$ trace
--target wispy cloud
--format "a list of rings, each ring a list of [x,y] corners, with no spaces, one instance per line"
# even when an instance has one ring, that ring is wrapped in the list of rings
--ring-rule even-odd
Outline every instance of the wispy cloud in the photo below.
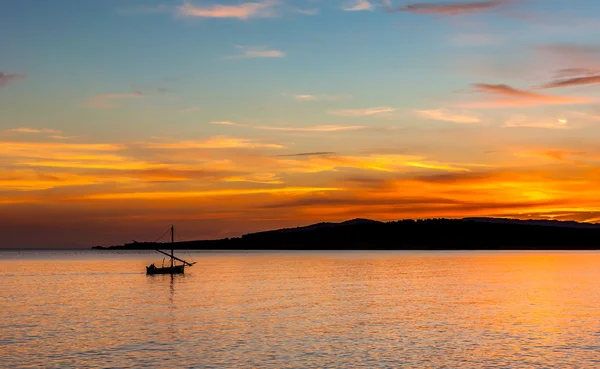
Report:
[[[518,115],[520,116],[515,116],[506,121],[503,126],[505,127],[512,128],[526,127],[531,128],[560,129],[567,129],[572,127],[568,123],[568,119],[559,119],[533,118],[523,115]]]
[[[282,95],[291,95],[295,99],[301,101],[336,101],[349,99],[352,97],[349,95],[339,95],[317,94],[289,94],[285,93]]]
[[[121,145],[105,144],[78,144],[55,142],[9,142],[5,141],[0,143],[0,150],[4,156],[13,158],[15,165],[38,166],[52,166],[47,163],[62,163],[62,167],[74,163],[81,165],[85,164],[89,166],[100,163],[120,163],[122,159],[117,153],[123,149]]]
[[[542,89],[582,86],[596,84],[600,83],[600,47],[596,45],[590,45],[566,43],[555,43],[535,46],[534,50],[545,63],[551,63],[560,67],[555,74],[555,80],[540,87]]]
[[[556,73],[555,78],[559,79],[600,75],[600,48],[596,45],[590,45],[571,43],[556,43],[552,44],[537,45],[533,50],[537,55],[541,63],[553,65],[557,66],[558,70]]]
[[[594,75],[600,73],[600,69],[582,68],[564,68],[557,71],[555,75],[556,79],[569,78],[584,76],[589,76]]]
[[[244,127],[249,127],[249,126],[245,124],[237,123],[229,121],[214,121],[210,123],[212,124],[219,125],[233,126]]]
[[[282,145],[256,142],[249,139],[241,138],[232,138],[224,136],[218,136],[196,141],[190,140],[167,143],[149,143],[145,144],[145,147],[159,149],[219,149],[242,148],[248,148],[252,149],[257,148],[263,148],[276,149],[285,148]]]
[[[0,152],[8,158],[8,165],[0,169],[0,186],[6,190],[0,198],[0,203],[30,203],[41,219],[49,218],[45,209],[71,201],[89,209],[91,201],[114,212],[77,212],[76,218],[107,216],[116,221],[123,220],[123,210],[129,216],[153,220],[178,216],[191,220],[200,210],[208,218],[238,214],[240,221],[262,217],[272,219],[288,216],[294,222],[309,218],[295,218],[299,214],[316,219],[360,216],[385,218],[489,215],[505,212],[515,213],[528,210],[598,207],[597,170],[599,154],[593,144],[561,147],[509,147],[510,154],[521,152],[528,154],[528,158],[511,155],[518,168],[512,167],[503,162],[491,164],[460,161],[469,158],[469,154],[460,155],[461,159],[438,152],[430,156],[375,153],[344,156],[331,151],[246,149],[265,142],[243,139],[227,143],[228,137],[165,141],[157,138],[158,148],[149,147],[147,143],[117,145],[56,142],[0,142]],[[331,141],[311,142],[307,148],[333,149]],[[34,215],[14,212],[7,208],[5,219],[16,216],[20,220]],[[258,208],[266,208],[265,213],[253,213]],[[135,203],[145,201],[142,211]],[[526,166],[533,161],[536,167]],[[240,150],[228,149],[242,146]]]
[[[527,91],[517,89],[505,84],[488,84],[480,83],[478,84],[474,84],[473,86],[477,91],[490,94],[506,96],[521,98],[534,99],[546,99],[547,96],[538,93]]]
[[[280,157],[297,157],[316,156],[323,156],[336,155],[336,153],[334,152],[303,152],[301,153],[290,154],[282,155],[277,155]]]
[[[0,72],[0,87],[5,87],[17,80],[25,77],[25,74],[7,73]]]
[[[319,14],[319,10],[318,8],[306,9],[292,8],[293,11],[300,14],[312,16],[317,15]]]
[[[76,136],[72,136],[54,135],[50,135],[49,137],[53,139],[64,140],[72,139],[77,138]]]
[[[591,76],[587,76],[571,78],[563,79],[556,80],[552,82],[542,86],[541,89],[545,89],[567,87],[580,86],[596,84],[600,84],[600,75],[593,75]]]
[[[298,94],[293,97],[297,100],[303,100],[301,101],[310,100],[317,100],[317,99],[316,95],[306,94]]]
[[[415,110],[415,113],[425,118],[438,120],[451,122],[456,123],[479,123],[482,121],[479,117],[469,114],[465,114],[457,113],[444,109],[439,109],[435,110]]]
[[[273,184],[282,184],[284,183],[276,174],[272,173],[265,173],[263,174],[254,175],[234,176],[225,177],[221,180],[227,182],[244,182],[250,183]]]
[[[373,5],[367,0],[354,0],[351,4],[344,6],[343,9],[345,11],[369,11],[373,9]]]
[[[283,131],[300,132],[333,132],[338,131],[361,130],[367,128],[366,126],[351,126],[329,125],[324,125],[320,126],[300,127],[289,127],[267,126],[255,126],[252,128],[263,130]]]
[[[474,84],[475,91],[492,98],[488,100],[470,103],[460,104],[459,107],[470,108],[486,108],[511,107],[520,107],[546,105],[577,104],[593,102],[595,99],[580,97],[575,97],[551,95],[544,94],[530,91],[520,90],[504,84],[494,85],[493,84]]]
[[[135,91],[135,92],[127,94],[102,94],[94,96],[88,100],[88,106],[95,108],[112,108],[118,106],[112,101],[115,100],[130,99],[134,99],[143,97],[143,93],[139,91]]]
[[[338,156],[330,154],[324,154],[322,155],[296,155],[297,157],[293,159],[281,159],[279,164],[284,166],[288,172],[309,173],[315,173],[348,169],[354,169],[379,172],[395,173],[406,172],[414,168],[432,170],[437,170],[453,172],[466,172],[470,171],[468,163],[452,163],[440,162],[433,160],[427,160],[423,157],[411,155],[388,155],[376,154],[365,156]]]
[[[531,150],[531,149],[522,152],[518,151],[513,154],[514,156],[522,158],[541,158],[582,167],[589,167],[598,165],[600,157],[597,153],[581,151],[576,151],[559,148],[543,148],[535,149]]]
[[[563,162],[579,166],[591,166],[589,165],[597,166],[600,158],[600,154],[596,152],[577,151],[562,149],[550,148],[552,149],[543,149],[536,152],[531,153],[531,155],[536,155]],[[521,154],[517,153],[516,156],[527,156],[527,153]]]
[[[225,5],[215,4],[211,6],[204,7],[195,5],[188,1],[187,1],[177,9],[179,15],[191,17],[212,18],[232,18],[245,20],[252,18],[262,18],[275,17],[277,14],[274,8],[279,4],[277,1],[267,0],[260,2],[248,2],[237,5]]]
[[[373,107],[375,108],[359,109],[354,109],[332,110],[328,111],[329,114],[334,115],[350,117],[370,116],[380,114],[393,112],[399,109],[396,108],[387,107]]]
[[[448,16],[458,16],[467,14],[482,13],[514,1],[515,0],[491,0],[487,1],[463,2],[435,3],[417,3],[411,4],[395,9],[391,9],[389,3],[385,4],[384,5],[389,13],[404,11],[419,14],[428,14]]]
[[[60,130],[44,128],[39,129],[35,128],[23,127],[15,128],[4,131],[4,133],[30,134],[45,134],[52,139],[63,140],[76,138],[76,136],[63,136]]]
[[[282,194],[305,193],[332,191],[341,191],[341,188],[321,187],[285,187],[281,188],[244,189],[223,189],[217,190],[195,191],[159,192],[139,192],[123,193],[101,194],[94,194],[85,197],[89,199],[148,199],[177,199],[205,197],[230,196],[255,195],[260,194]]]
[[[470,169],[442,163],[432,162],[412,162],[408,161],[404,163],[407,167],[408,166],[427,169],[440,170],[451,172],[469,172]]]
[[[244,127],[260,130],[282,131],[295,132],[327,132],[344,131],[359,130],[367,128],[366,126],[352,126],[330,125],[326,125],[303,127],[278,126],[250,125],[239,123],[232,122],[228,121],[219,121],[215,122],[211,122],[212,124],[229,126]]]
[[[60,133],[60,131],[52,129],[39,129],[23,127],[24,128],[15,128],[10,130],[10,131],[20,133],[49,133],[53,134]]]
[[[272,49],[268,49],[262,46],[255,47],[241,46],[239,45],[235,47],[240,50],[241,54],[227,57],[227,59],[233,59],[256,58],[281,58],[285,56],[285,53],[279,50]]]

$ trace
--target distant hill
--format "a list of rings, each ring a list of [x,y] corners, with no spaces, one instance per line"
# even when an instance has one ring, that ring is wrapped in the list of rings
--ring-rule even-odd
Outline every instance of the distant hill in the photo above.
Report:
[[[473,217],[469,218],[465,218],[462,220],[481,222],[501,223],[508,224],[522,224],[535,225],[557,227],[582,228],[600,228],[600,224],[590,223],[582,223],[574,221],[543,220],[524,220],[509,218],[500,218],[478,217]]]
[[[286,233],[297,232],[312,231],[327,228],[348,226],[357,225],[368,224],[383,223],[383,222],[367,219],[358,218],[338,223],[328,222],[324,222],[318,223],[311,225],[293,228],[286,228],[275,230],[260,232],[253,234],[266,234],[272,232]]]
[[[600,250],[600,224],[535,220],[524,220],[493,218],[466,218],[464,219],[442,219],[404,220],[389,222],[382,222],[365,219],[355,219],[339,223],[319,223],[302,227],[281,229],[247,234],[240,237],[215,240],[204,240],[177,242],[173,245],[175,249],[234,250],[500,250],[504,249],[543,250]],[[108,247],[112,249],[143,249],[170,248],[171,244],[145,242]]]

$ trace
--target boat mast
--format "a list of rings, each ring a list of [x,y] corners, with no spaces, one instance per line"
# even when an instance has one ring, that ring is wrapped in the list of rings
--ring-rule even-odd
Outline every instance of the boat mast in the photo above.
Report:
[[[173,253],[174,235],[174,227],[172,224],[171,229],[171,263],[171,267],[172,269],[174,265],[174,261],[173,257],[174,257]]]

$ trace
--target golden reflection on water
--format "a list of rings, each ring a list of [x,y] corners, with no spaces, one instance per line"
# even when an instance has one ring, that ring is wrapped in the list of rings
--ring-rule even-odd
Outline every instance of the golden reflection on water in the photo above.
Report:
[[[522,367],[598,368],[600,363],[600,253],[481,252],[427,253],[392,252],[294,253],[193,253],[196,265],[180,276],[145,276],[144,266],[158,259],[154,254],[81,252],[77,253],[0,253],[0,364],[6,367],[120,367],[210,367],[219,368],[242,367],[304,368],[391,367],[513,368]]]

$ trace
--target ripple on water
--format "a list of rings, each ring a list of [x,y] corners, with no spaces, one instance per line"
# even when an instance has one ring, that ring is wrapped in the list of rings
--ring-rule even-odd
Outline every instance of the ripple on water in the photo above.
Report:
[[[49,257],[14,257],[0,262],[0,363],[9,368],[45,367],[118,368],[161,367],[246,368],[250,367],[301,368],[434,368],[598,368],[600,363],[600,253],[470,253],[297,253],[207,254],[194,256],[198,263],[184,276],[145,276],[143,267],[153,260],[153,254],[134,254],[121,261],[120,255],[69,254],[63,261],[56,252]]]

